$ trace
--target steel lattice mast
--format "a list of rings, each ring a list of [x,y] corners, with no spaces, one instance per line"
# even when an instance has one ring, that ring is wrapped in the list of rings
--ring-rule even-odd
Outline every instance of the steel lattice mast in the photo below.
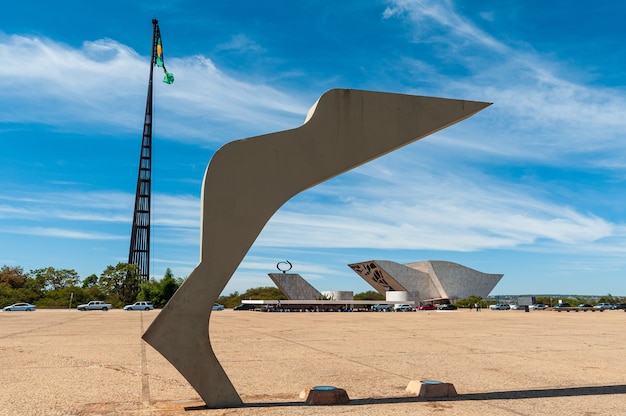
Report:
[[[137,182],[132,228],[128,263],[137,265],[137,276],[143,281],[150,281],[150,249],[151,183],[152,148],[152,124],[153,70],[156,63],[156,53],[157,36],[159,29],[157,19],[153,19],[152,53],[151,55],[150,72],[146,106]]]

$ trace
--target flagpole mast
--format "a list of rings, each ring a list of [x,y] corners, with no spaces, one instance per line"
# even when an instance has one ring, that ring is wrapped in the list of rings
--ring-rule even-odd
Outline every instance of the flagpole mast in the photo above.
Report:
[[[153,29],[149,79],[145,114],[136,191],[130,246],[128,263],[137,265],[137,276],[142,283],[150,280],[150,228],[151,206],[151,176],[152,154],[152,130],[153,70],[156,63],[156,51],[159,28],[157,19],[152,19]]]

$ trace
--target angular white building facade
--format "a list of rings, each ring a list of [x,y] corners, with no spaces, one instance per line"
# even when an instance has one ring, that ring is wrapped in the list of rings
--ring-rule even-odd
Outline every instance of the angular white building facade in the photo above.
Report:
[[[268,273],[269,276],[281,292],[290,300],[309,300],[322,299],[324,295],[298,274],[282,272],[284,273]]]
[[[438,300],[447,299],[454,301],[466,298],[474,295],[486,298],[503,276],[503,274],[489,274],[480,272],[456,263],[445,261],[426,261],[404,264],[386,260],[371,260],[363,262],[350,264],[348,266],[379,292],[389,298],[390,292],[407,292],[407,299],[413,301],[417,305]]]

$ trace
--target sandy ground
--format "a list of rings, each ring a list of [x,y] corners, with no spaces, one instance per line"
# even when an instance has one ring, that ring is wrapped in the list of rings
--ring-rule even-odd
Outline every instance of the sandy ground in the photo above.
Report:
[[[212,313],[211,336],[215,351],[246,406],[238,409],[205,409],[195,390],[154,350],[139,338],[159,311],[142,312],[134,311],[85,312],[40,310],[33,312],[0,312],[0,415],[395,415],[626,415],[626,313],[618,311],[568,313],[549,311],[462,311],[395,313],[268,313],[227,310]],[[319,384],[345,388],[351,404],[338,406],[306,406],[299,392]],[[427,379],[453,383],[459,395],[448,399],[423,399],[405,391],[409,381]]]

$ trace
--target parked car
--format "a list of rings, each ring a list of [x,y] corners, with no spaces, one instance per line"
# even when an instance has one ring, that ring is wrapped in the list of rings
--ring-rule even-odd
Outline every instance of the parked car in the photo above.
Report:
[[[451,304],[442,304],[437,307],[438,310],[457,310],[457,307]]]
[[[571,305],[568,303],[566,302],[562,302],[564,303],[560,303],[554,306],[553,309],[558,310],[563,309],[569,311],[570,308],[571,310]]]
[[[11,305],[7,306],[2,309],[4,312],[11,311],[35,311],[36,307],[34,305],[27,303],[16,303]]]
[[[224,305],[218,303],[214,303],[213,307],[212,308],[213,311],[217,311],[224,310]]]
[[[391,304],[376,304],[372,306],[372,311],[383,312],[393,311],[393,305]]]
[[[256,309],[256,305],[250,304],[241,304],[233,308],[233,310],[252,310]]]
[[[626,312],[626,303],[617,303],[613,305],[613,309],[618,309],[625,310]]]
[[[123,309],[127,311],[134,310],[141,310],[145,311],[152,310],[155,308],[151,302],[141,301],[135,303],[131,305],[125,305]]]
[[[435,310],[437,309],[435,305],[433,304],[427,304],[423,305],[420,305],[418,308],[418,310]]]
[[[586,308],[592,308],[592,305],[587,303],[582,303],[576,306],[578,307],[575,307],[579,309]]]
[[[406,304],[396,304],[394,307],[394,311],[399,312],[409,312],[414,311],[414,310],[413,306]]]
[[[509,305],[507,304],[497,304],[493,305],[490,305],[489,308],[491,310],[509,310],[511,309]]]
[[[80,311],[94,310],[98,310],[107,311],[112,308],[112,305],[104,302],[102,301],[91,301],[86,304],[78,305],[77,308]]]
[[[603,310],[612,309],[613,307],[613,305],[609,303],[599,303],[592,308],[597,309]]]
[[[544,310],[548,308],[548,306],[544,304],[534,304],[529,306],[529,309],[534,310]]]

